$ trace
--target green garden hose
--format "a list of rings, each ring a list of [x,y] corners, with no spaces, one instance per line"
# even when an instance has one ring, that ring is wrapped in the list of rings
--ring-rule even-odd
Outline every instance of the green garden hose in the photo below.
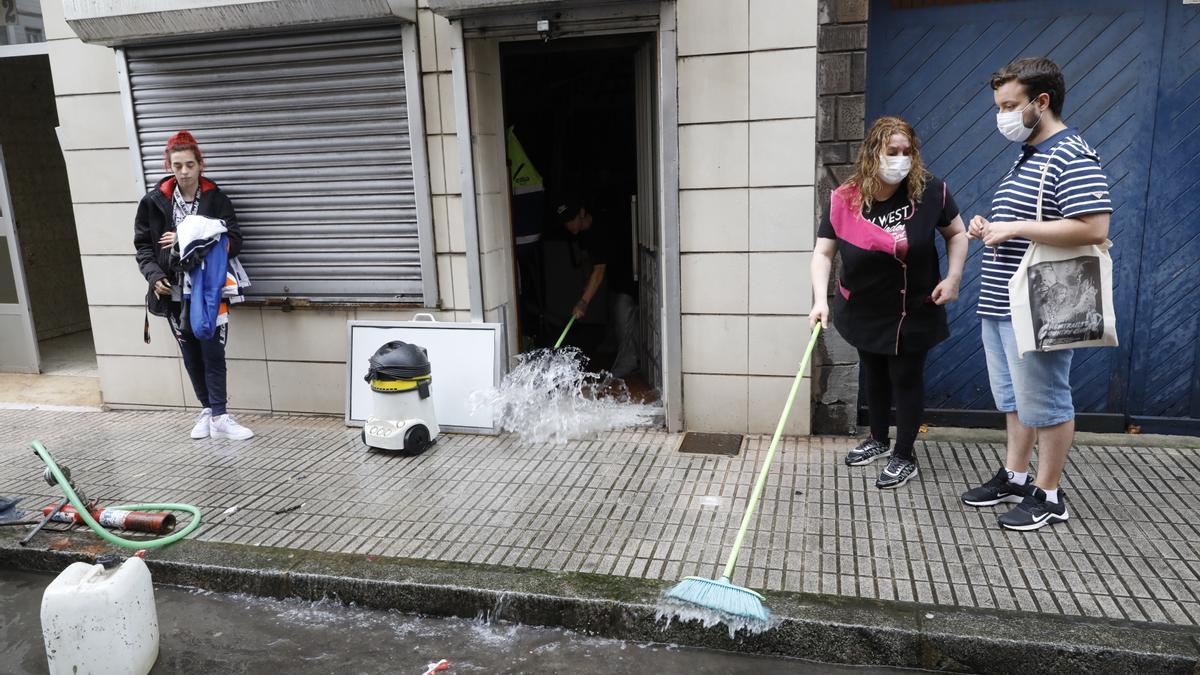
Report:
[[[180,531],[162,538],[141,540],[124,539],[109,532],[94,519],[50,454],[39,441],[33,441],[31,446],[40,459],[44,462],[80,518],[100,537],[107,542],[124,548],[139,549],[159,548],[183,539],[199,527],[201,520],[200,510],[193,505],[170,503],[135,504],[113,506],[108,508],[131,511],[178,511],[190,513],[192,518],[189,524]]]

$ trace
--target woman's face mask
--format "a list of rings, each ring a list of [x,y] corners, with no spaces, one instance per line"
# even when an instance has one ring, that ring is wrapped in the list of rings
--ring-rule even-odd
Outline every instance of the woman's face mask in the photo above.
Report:
[[[879,176],[881,180],[890,185],[896,185],[903,181],[908,175],[911,169],[912,163],[912,159],[910,156],[902,155],[893,156],[881,155],[880,160],[880,165]]]
[[[1040,121],[1042,112],[1039,110],[1038,118],[1032,127],[1026,127],[1024,123],[1024,112],[1034,101],[1030,101],[1026,106],[1016,111],[997,113],[996,117],[998,130],[1006,139],[1012,142],[1023,142],[1029,138]]]

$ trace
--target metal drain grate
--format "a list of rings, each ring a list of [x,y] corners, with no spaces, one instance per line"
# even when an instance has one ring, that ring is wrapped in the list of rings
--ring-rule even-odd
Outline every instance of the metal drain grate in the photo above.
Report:
[[[735,456],[739,454],[743,439],[743,435],[714,433],[686,432],[683,437],[678,448],[679,452],[684,453]]]

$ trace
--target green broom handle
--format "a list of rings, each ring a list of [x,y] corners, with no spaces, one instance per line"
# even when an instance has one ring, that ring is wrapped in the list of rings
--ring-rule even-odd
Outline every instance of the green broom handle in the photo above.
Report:
[[[568,332],[577,318],[573,315],[572,315],[560,336],[552,349],[558,349],[561,345],[565,338]]]
[[[802,380],[807,369],[823,324],[818,321],[812,330],[811,336],[782,413],[770,444],[768,452],[754,487],[722,577],[727,579],[731,577],[742,545],[765,485],[768,474]]]

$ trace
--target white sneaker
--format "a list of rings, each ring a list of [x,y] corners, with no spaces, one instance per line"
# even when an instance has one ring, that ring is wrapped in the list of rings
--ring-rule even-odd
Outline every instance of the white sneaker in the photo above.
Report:
[[[210,434],[213,439],[244,440],[253,437],[254,433],[247,428],[239,424],[231,415],[227,414],[213,417],[210,424]]]
[[[190,433],[191,439],[199,439],[208,438],[210,435],[211,408],[204,408],[197,417],[194,425]]]

